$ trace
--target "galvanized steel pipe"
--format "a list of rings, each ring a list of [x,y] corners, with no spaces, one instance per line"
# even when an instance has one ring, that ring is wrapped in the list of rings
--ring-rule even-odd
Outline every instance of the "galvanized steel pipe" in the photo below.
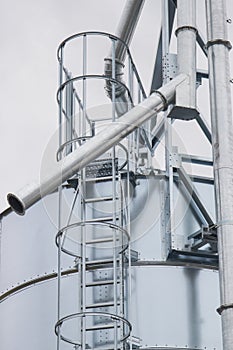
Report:
[[[80,147],[68,155],[61,161],[56,164],[56,166],[46,178],[41,181],[41,184],[32,184],[28,187],[25,188],[17,194],[9,193],[7,197],[9,204],[14,211],[20,215],[24,215],[26,209],[48,194],[54,191],[64,182],[73,176],[92,161],[104,153],[119,142],[146,121],[150,119],[155,113],[161,111],[174,101],[176,89],[188,76],[181,74],[155,92],[148,98],[138,105],[133,108],[118,120],[109,124],[108,126]]]
[[[185,83],[185,84],[178,89],[176,99],[176,105],[174,109],[170,115],[180,119],[192,119],[197,116],[196,107],[196,38],[197,34],[196,23],[196,0],[177,0],[177,24],[178,26],[176,30],[177,40],[177,53],[178,73],[183,73],[188,75],[189,79]]]
[[[114,75],[117,80],[121,82],[123,81],[123,71],[126,54],[127,47],[131,41],[145,0],[128,0],[125,5],[121,18],[116,31],[116,35],[120,40],[117,41],[115,45],[115,58],[114,56],[115,64],[115,70]],[[124,88],[121,84],[115,85],[116,109],[118,116],[120,116],[125,113],[128,109],[128,101],[126,96],[126,92]],[[112,50],[111,50],[108,57],[105,60],[105,75],[110,78],[113,77],[113,63]],[[108,79],[106,82],[106,89],[110,98],[112,98],[112,84]]]
[[[122,40],[122,41],[128,45],[129,45],[132,39],[137,23],[139,19],[142,8],[145,0],[128,0],[123,10],[123,12],[119,23],[116,32],[116,36]],[[124,62],[126,53],[126,48],[119,40],[116,45],[116,57],[119,61]]]
[[[217,216],[218,249],[219,255],[219,269],[221,304],[219,310],[222,319],[223,350],[233,350],[233,134],[232,113],[230,83],[229,54],[229,50],[231,46],[227,38],[225,0],[206,0],[208,41],[207,43],[209,66],[209,77],[211,108],[214,167],[215,191],[216,196]]]

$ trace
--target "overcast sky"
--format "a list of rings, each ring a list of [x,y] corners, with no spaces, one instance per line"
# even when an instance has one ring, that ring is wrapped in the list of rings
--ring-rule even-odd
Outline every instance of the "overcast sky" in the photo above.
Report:
[[[125,0],[20,0],[1,0],[0,23],[0,43],[1,47],[0,84],[1,107],[0,112],[1,177],[0,188],[0,212],[6,208],[6,194],[11,191],[15,191],[35,179],[39,178],[42,157],[45,149],[50,139],[57,128],[58,110],[55,98],[58,82],[58,65],[56,57],[56,51],[60,42],[68,36],[81,31],[96,30],[114,33],[124,5]],[[157,46],[160,24],[160,0],[146,0],[145,4],[132,45],[132,53],[147,92],[150,86],[154,59]],[[233,19],[233,7],[232,0],[228,0],[228,17]],[[233,24],[229,24],[228,28],[230,40],[233,41]],[[203,20],[203,11],[199,12],[199,20]],[[205,0],[198,0],[203,4]]]

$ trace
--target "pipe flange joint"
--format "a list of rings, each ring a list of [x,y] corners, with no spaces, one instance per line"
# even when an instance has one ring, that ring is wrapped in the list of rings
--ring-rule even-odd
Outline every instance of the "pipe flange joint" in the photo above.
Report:
[[[152,89],[151,94],[154,93],[158,95],[161,99],[163,103],[164,107],[163,106],[163,111],[166,111],[168,107],[168,102],[165,96],[158,90],[153,90]]]
[[[198,33],[198,31],[196,27],[192,26],[184,25],[186,26],[181,26],[176,29],[175,31],[175,35],[177,36],[179,32],[187,30],[191,30],[191,31],[195,32],[196,36]]]
[[[112,62],[115,61],[116,65],[118,65],[116,64],[120,65],[123,69],[125,66],[124,62],[116,57],[114,59],[111,57],[105,57],[104,60],[105,63],[106,61],[106,64],[111,64],[112,66]]]
[[[209,47],[216,45],[223,45],[229,49],[230,51],[232,48],[232,46],[230,41],[222,39],[213,39],[215,40],[210,40],[206,43],[205,47],[207,48],[205,49],[209,49]]]
[[[220,306],[216,311],[217,311],[220,316],[224,310],[231,309],[233,308],[233,303],[229,303],[231,304],[225,304]]]

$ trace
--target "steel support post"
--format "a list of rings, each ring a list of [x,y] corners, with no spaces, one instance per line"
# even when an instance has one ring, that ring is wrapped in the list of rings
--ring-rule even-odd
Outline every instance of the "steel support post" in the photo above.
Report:
[[[171,108],[169,107],[168,111],[164,111],[164,122],[165,144],[165,155],[166,169],[166,173],[168,180],[166,184],[165,203],[165,235],[164,240],[165,244],[164,251],[164,259],[167,259],[168,255],[170,252],[174,226],[174,211],[173,174],[173,167],[171,166],[172,144],[172,125],[171,127],[172,120],[168,116],[169,112]],[[169,30],[169,0],[162,0],[162,58],[163,84],[166,84],[170,79],[167,69],[166,61],[169,54],[170,31]]]
[[[163,33],[163,28],[161,29],[158,47],[155,62],[151,86],[151,93],[162,85],[163,81],[163,74],[162,59],[163,54],[162,50],[163,40],[163,36],[162,31]],[[169,26],[169,35],[168,33],[169,39],[168,37],[169,43],[169,45],[172,33],[172,32],[174,20],[176,8],[176,6],[172,0],[168,0],[168,11],[167,13]],[[167,4],[164,5],[165,1],[161,1],[162,10],[163,12],[163,7],[167,5]]]
[[[230,85],[229,52],[231,46],[227,38],[225,0],[206,0],[208,41],[207,43],[209,66],[209,75],[212,129],[212,141],[213,147],[214,169],[215,188],[217,211],[217,225],[219,261],[219,271],[220,285],[221,305],[218,310],[221,315],[222,320],[223,346],[224,350],[233,350],[233,136],[232,113]]]

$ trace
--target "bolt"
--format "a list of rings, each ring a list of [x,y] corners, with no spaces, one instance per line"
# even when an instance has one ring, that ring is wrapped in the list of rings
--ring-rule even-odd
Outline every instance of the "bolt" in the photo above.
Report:
[[[230,81],[230,83],[233,83],[233,78],[231,78]]]
[[[232,20],[233,19],[229,18],[225,21],[227,21],[227,23],[231,24],[232,22]]]

